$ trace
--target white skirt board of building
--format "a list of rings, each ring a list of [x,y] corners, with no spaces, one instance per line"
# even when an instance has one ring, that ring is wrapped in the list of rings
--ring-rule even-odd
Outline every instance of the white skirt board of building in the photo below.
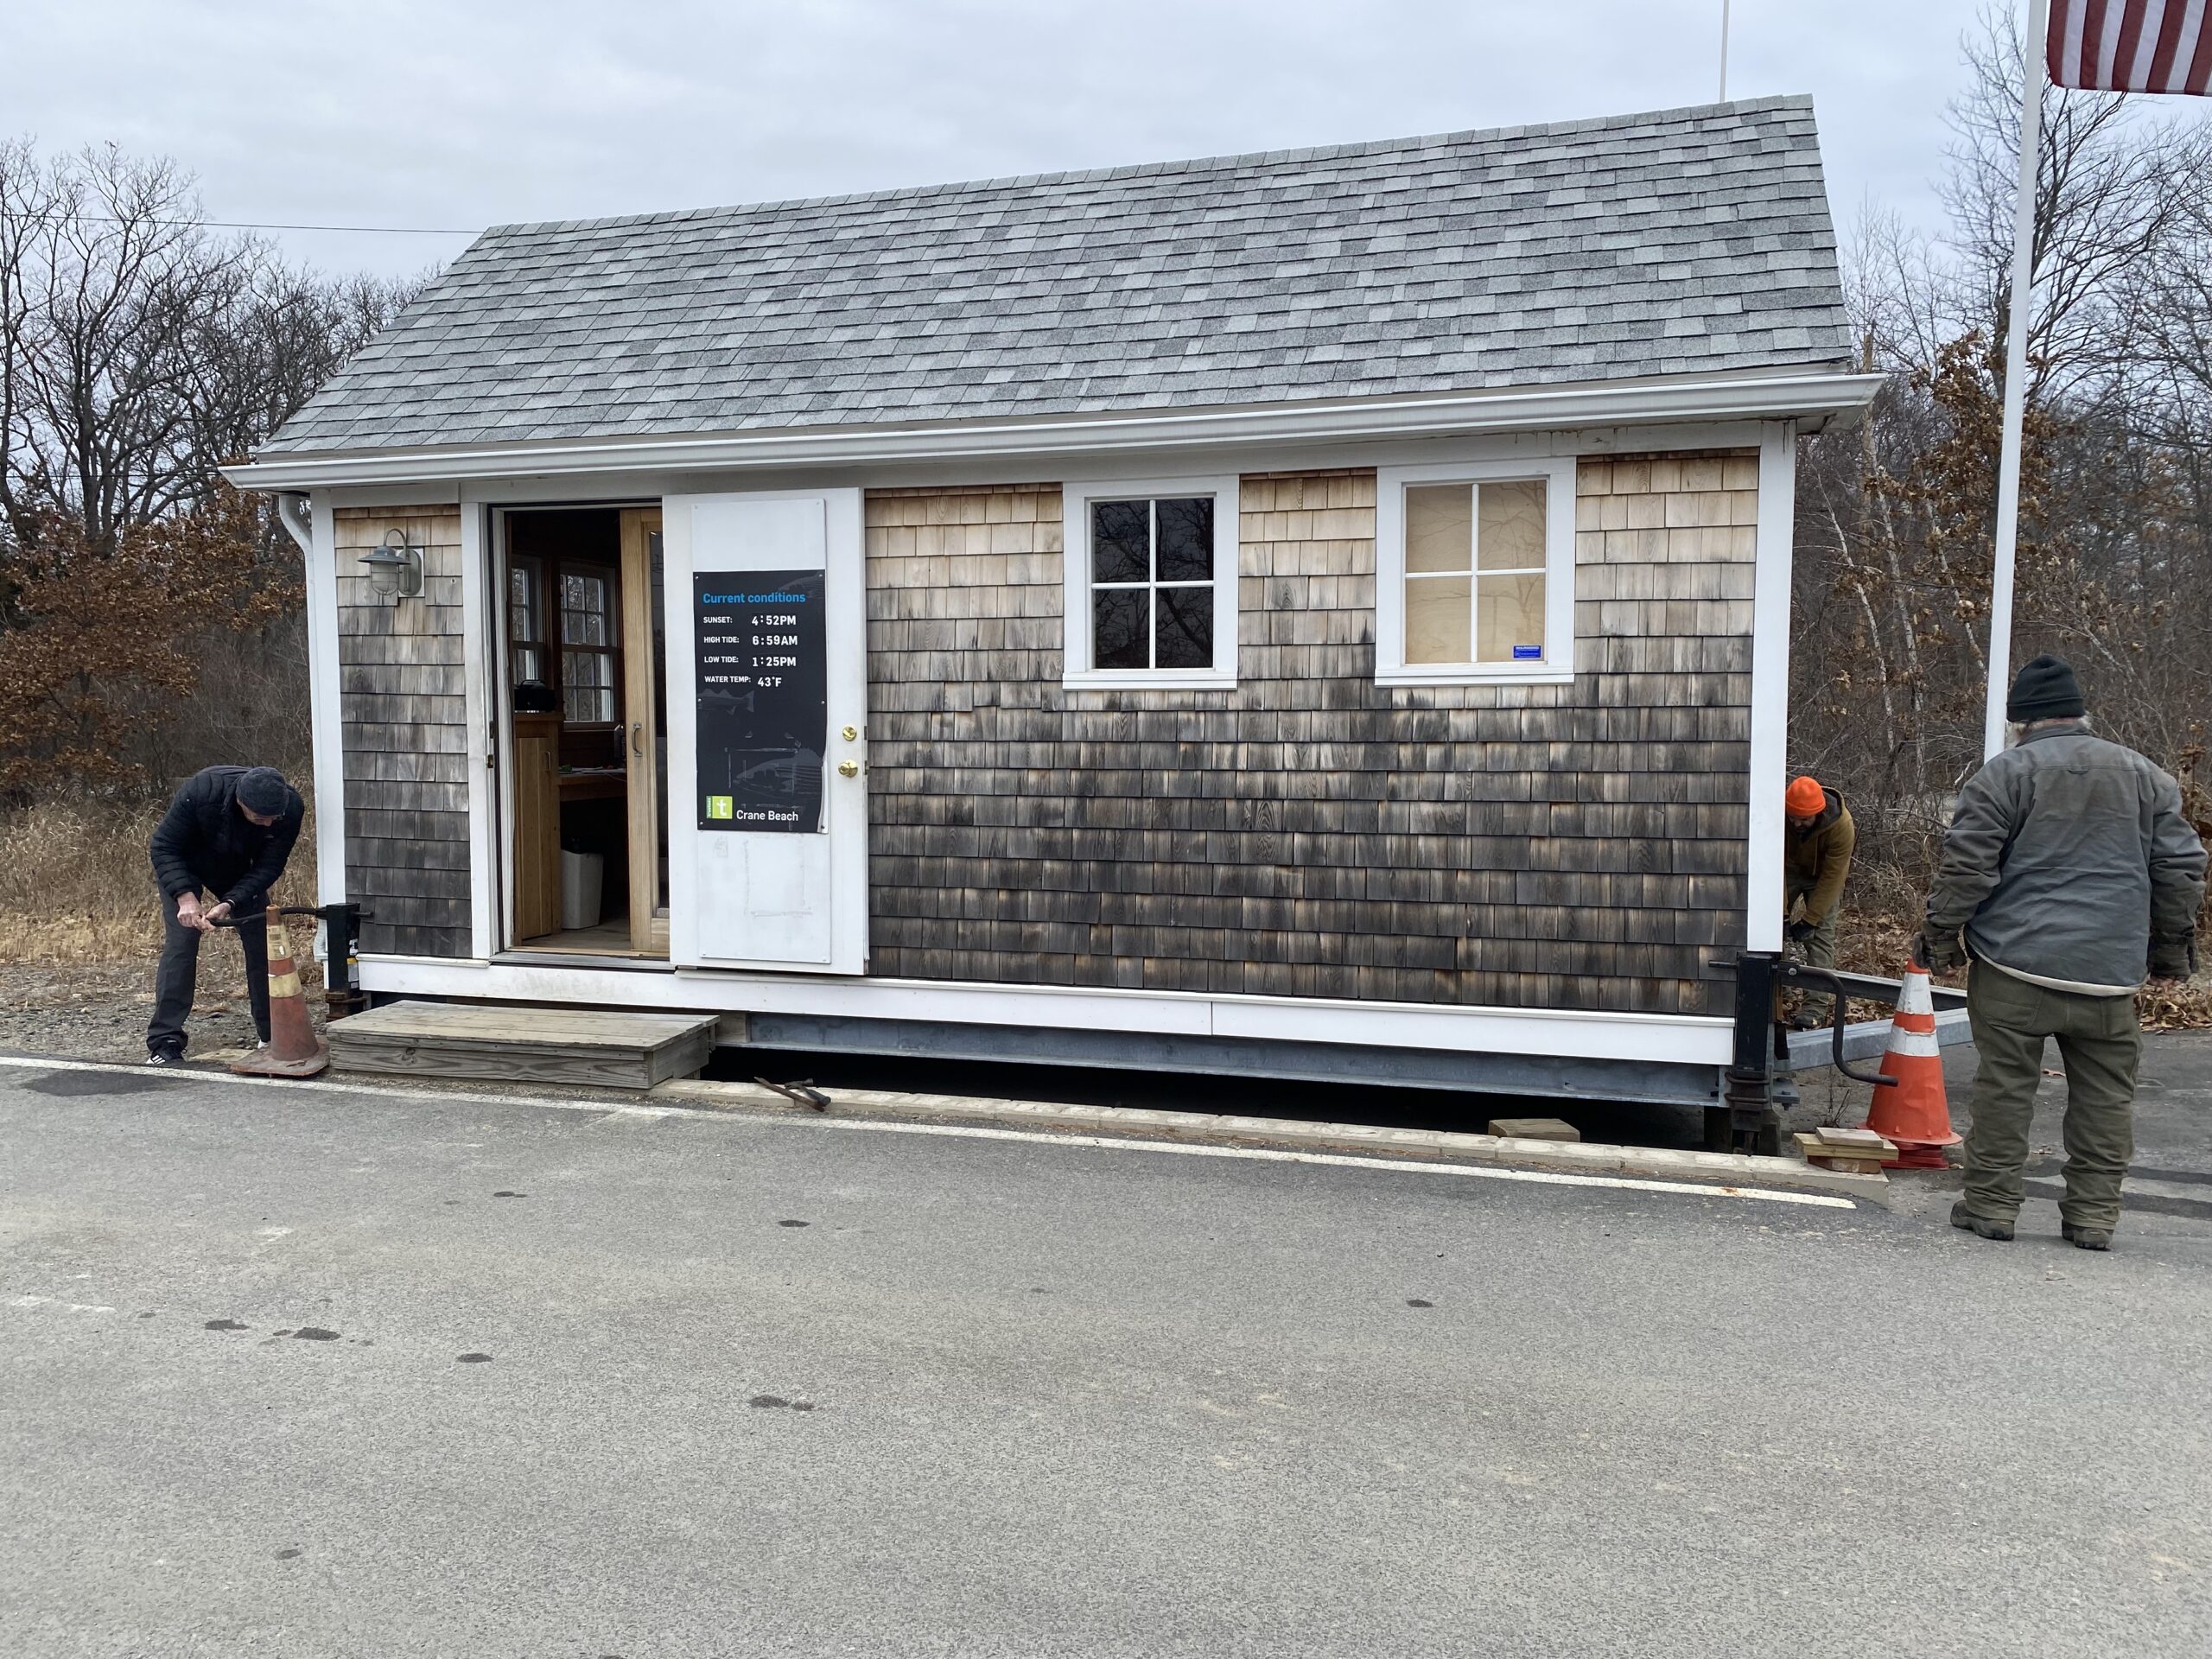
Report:
[[[1709,1100],[1730,1052],[1728,953],[1778,948],[1790,542],[1796,436],[1862,410],[1876,383],[1853,372],[1808,103],[1780,99],[1562,125],[732,209],[490,231],[233,478],[279,494],[308,561],[322,901],[366,905],[360,978],[372,994],[745,1013],[754,1043]],[[420,575],[404,597],[364,557],[388,545]]]

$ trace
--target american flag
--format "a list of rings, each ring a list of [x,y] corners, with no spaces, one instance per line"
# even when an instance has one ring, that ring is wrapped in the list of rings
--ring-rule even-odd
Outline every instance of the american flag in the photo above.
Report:
[[[2058,86],[2117,92],[2212,95],[2212,0],[2051,0],[2045,54],[2050,79]]]

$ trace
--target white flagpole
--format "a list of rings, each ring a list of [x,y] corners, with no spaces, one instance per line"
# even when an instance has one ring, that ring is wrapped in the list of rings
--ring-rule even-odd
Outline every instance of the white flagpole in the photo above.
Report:
[[[2015,239],[2009,297],[1999,470],[1991,601],[1984,751],[1985,761],[2002,750],[2005,735],[2005,705],[2010,681],[2010,654],[2024,410],[2042,96],[2046,78],[2044,61],[2049,0],[2031,0],[2023,55],[2023,97],[2020,124],[2020,168],[2016,204]]]
[[[1730,0],[1722,0],[1719,58],[1719,102],[1727,102],[1727,65],[1730,25]]]

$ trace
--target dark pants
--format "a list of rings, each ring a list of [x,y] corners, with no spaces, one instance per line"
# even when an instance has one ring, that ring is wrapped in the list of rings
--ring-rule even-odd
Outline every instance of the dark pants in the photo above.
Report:
[[[2120,1218],[2123,1182],[2133,1152],[2133,1106],[2141,1043],[2133,996],[2089,996],[2036,986],[1979,963],[1970,969],[1967,1001],[1978,1064],[1965,1148],[1964,1198],[1968,1212],[1992,1219],[2012,1220],[2021,1207],[2031,1118],[2041,1079],[2046,1039],[2056,1039],[2067,1077],[2067,1099],[2062,1133],[2067,1155],[2061,1216],[2075,1225],[2111,1230]]]
[[[1788,953],[1799,957],[1807,966],[1835,970],[1838,908],[1832,908],[1825,918],[1815,925],[1810,936],[1801,941],[1789,941]],[[1818,1025],[1827,1025],[1832,1018],[1833,997],[1825,992],[1808,989],[1803,996],[1802,1013]],[[1804,888],[1785,890],[1784,919],[1787,923],[1801,899],[1809,902],[1810,890]]]
[[[168,1050],[181,1056],[187,1046],[186,1021],[191,1011],[195,991],[197,960],[203,935],[179,921],[175,896],[164,896],[165,940],[156,976],[156,1007],[146,1036],[149,1053]],[[257,1033],[264,1043],[270,1034],[267,968],[267,927],[263,921],[250,920],[234,931],[243,952],[250,1009]]]

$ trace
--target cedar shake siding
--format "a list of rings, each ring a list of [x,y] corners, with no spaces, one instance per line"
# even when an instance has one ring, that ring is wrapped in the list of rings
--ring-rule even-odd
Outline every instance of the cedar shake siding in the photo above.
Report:
[[[1587,460],[1578,467],[1574,681],[1570,684],[1379,688],[1375,683],[1375,473],[1249,474],[1242,480],[1239,684],[1232,690],[1064,690],[1060,495],[1056,486],[874,491],[867,496],[871,854],[871,974],[899,977],[1670,1014],[1721,1012],[1726,985],[1707,979],[1703,958],[1743,944],[1756,455],[1737,453]]]
[[[454,506],[340,510],[334,514],[345,804],[346,893],[372,912],[360,931],[364,952],[446,957],[467,957],[471,921],[460,517]],[[424,594],[396,602],[374,596],[359,559],[397,527],[424,551]]]

